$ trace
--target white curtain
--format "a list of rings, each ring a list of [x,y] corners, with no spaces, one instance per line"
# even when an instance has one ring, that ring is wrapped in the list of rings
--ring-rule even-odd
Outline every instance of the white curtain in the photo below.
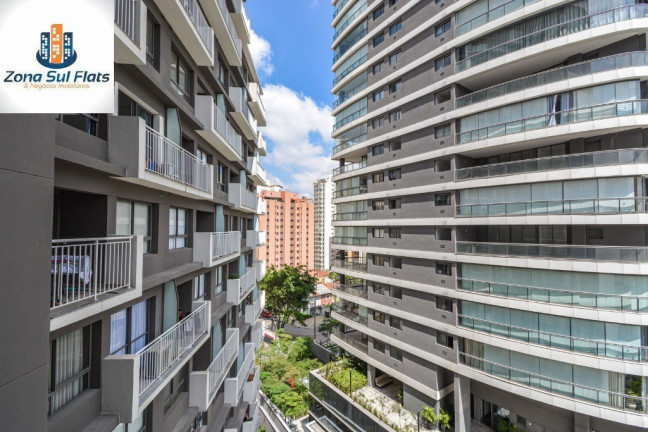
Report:
[[[56,349],[55,356],[52,360],[54,363],[54,377],[55,391],[51,398],[51,411],[54,412],[71,400],[83,391],[84,376],[81,376],[64,385],[61,384],[83,370],[83,356],[84,352],[83,341],[83,329],[81,328],[58,338],[56,341]]]
[[[130,353],[136,353],[145,347],[147,341],[145,335],[147,331],[148,315],[147,301],[146,300],[132,306],[131,311],[131,334],[130,340],[132,341]]]
[[[127,310],[125,309],[111,315],[111,325],[110,348],[110,353],[119,354],[126,354],[125,347],[127,340]]]

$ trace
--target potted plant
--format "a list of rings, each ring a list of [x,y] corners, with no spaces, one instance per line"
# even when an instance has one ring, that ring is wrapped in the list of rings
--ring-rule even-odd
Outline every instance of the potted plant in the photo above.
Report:
[[[239,279],[240,277],[241,276],[237,273],[233,273],[229,275],[228,279]]]
[[[421,411],[421,416],[426,423],[428,429],[432,429],[436,427],[437,419],[437,418],[436,414],[433,408],[426,406]]]
[[[440,409],[438,417],[438,420],[441,427],[442,431],[444,431],[450,428],[451,424],[452,416],[447,412],[443,409]]]

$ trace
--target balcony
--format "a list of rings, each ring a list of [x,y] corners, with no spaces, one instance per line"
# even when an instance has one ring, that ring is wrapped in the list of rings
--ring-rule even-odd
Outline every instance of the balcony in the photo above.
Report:
[[[238,402],[241,398],[245,384],[246,384],[252,368],[254,364],[254,346],[251,342],[244,345],[244,350],[245,354],[244,359],[239,369],[236,377],[230,378],[226,378],[224,382],[225,388],[224,386],[225,403],[233,406],[238,405]]]
[[[146,30],[147,8],[143,0],[115,0],[114,54],[116,63],[142,65],[146,64]]]
[[[587,261],[605,261],[629,263],[644,263],[648,261],[648,247],[621,247],[576,245],[554,244],[525,244],[458,241],[457,246],[457,254],[514,257],[521,257],[551,259],[582,260]]]
[[[333,244],[351,245],[362,246],[367,246],[367,237],[357,237],[337,236],[333,236],[331,242]]]
[[[258,197],[257,202],[257,206],[256,213],[257,215],[261,215],[266,214],[266,204],[264,199],[260,197]]]
[[[198,407],[200,411],[205,411],[209,408],[217,393],[237,357],[239,345],[239,328],[231,328],[226,330],[226,342],[208,367],[206,371],[195,371],[190,374],[189,397],[189,406],[194,406]]]
[[[555,112],[494,125],[460,133],[457,136],[457,145],[515,134],[591,121],[598,121],[608,119],[648,114],[648,100],[628,100],[618,102]]]
[[[574,169],[590,167],[632,164],[648,163],[648,149],[636,148],[565,155],[531,159],[457,169],[455,173],[457,181],[521,174],[542,171],[550,171],[564,169]]]
[[[254,403],[254,404],[250,406],[251,413],[251,417],[243,422],[242,432],[258,432],[261,419],[259,405],[258,403]],[[254,409],[252,408],[254,405]]]
[[[230,183],[228,190],[228,201],[234,204],[234,207],[238,210],[254,213],[257,213],[258,203],[258,199],[255,193],[252,192],[237,183]]]
[[[333,170],[331,175],[336,176],[340,174],[349,172],[368,167],[367,166],[367,159],[357,162],[341,166],[334,169]]]
[[[367,211],[354,211],[352,212],[337,212],[333,214],[333,221],[342,221],[363,220],[367,220]]]
[[[336,189],[333,194],[333,199],[339,198],[353,196],[367,193],[367,185],[362,185],[356,186],[340,189]]]
[[[259,321],[257,321],[254,325],[252,329],[251,336],[252,342],[257,350],[260,348],[262,343],[263,343],[264,337],[263,322]]]
[[[367,342],[362,340],[362,333],[357,331],[346,332],[348,333],[343,332],[338,329],[334,329],[332,333],[331,332],[332,342],[346,349],[345,344],[367,355],[368,353],[368,347]]]
[[[51,266],[50,309],[51,315],[50,332],[141,297],[142,288],[143,236],[130,236],[116,237],[60,240],[53,240],[51,248]]]
[[[138,417],[154,398],[158,396],[178,372],[193,356],[202,345],[209,340],[209,333],[211,325],[210,302],[194,302],[192,313],[155,339],[135,354],[117,354],[104,357],[102,364],[102,412],[106,414],[117,414],[122,422],[129,423]]]
[[[191,198],[212,199],[213,173],[213,166],[203,162],[158,132],[145,125],[144,120],[138,117],[119,116],[110,118],[109,127],[109,141],[108,150],[109,162],[125,167],[126,176],[117,179],[138,184]]]
[[[264,156],[268,155],[267,154],[267,144],[262,132],[263,131],[258,131],[257,140],[256,144],[258,149],[259,155]],[[261,123],[258,124],[262,125]]]
[[[164,16],[196,63],[201,66],[214,66],[214,33],[210,25],[197,0],[154,0]]]
[[[257,129],[256,120],[250,115],[247,98],[247,89],[242,87],[230,87],[229,92],[229,96],[236,110],[231,112],[231,116],[243,132],[244,136],[249,140],[255,140],[257,136]]]
[[[227,284],[227,302],[239,305],[252,291],[256,285],[256,276],[255,269],[251,267],[248,267],[245,274],[235,279],[228,279]]]
[[[337,267],[338,268],[367,273],[367,265],[366,258],[349,258],[345,260],[337,259],[331,260],[331,268]]]
[[[234,67],[238,67],[242,66],[242,43],[238,36],[236,29],[232,20],[228,9],[225,0],[200,0],[201,5],[209,21],[213,25],[214,31],[228,63]]]
[[[193,257],[194,262],[202,262],[204,267],[212,267],[228,261],[236,257],[240,254],[241,234],[238,230],[230,232],[194,232]]]
[[[245,8],[243,4],[243,0],[233,0],[234,11],[231,15],[231,19],[234,25],[237,34],[245,44],[250,44],[250,21],[247,16]]]
[[[648,212],[648,198],[644,197],[634,198],[607,198],[552,201],[513,202],[466,205],[457,206],[457,217],[506,216],[577,214],[623,214],[644,213]]]
[[[345,284],[335,283],[332,288],[333,291],[338,291],[338,292],[362,299],[367,299],[368,294],[367,287],[361,284],[359,285],[351,285]]]
[[[204,129],[195,130],[199,134],[230,161],[241,161],[243,156],[241,136],[235,130],[226,118],[224,113],[215,105],[212,96],[198,95],[195,98],[195,108],[196,116],[204,126]]]
[[[246,246],[250,248],[254,248],[259,247],[265,245],[266,235],[266,231],[251,230],[247,230],[246,237]]]
[[[251,304],[247,304],[245,307],[245,323],[250,325],[254,325],[258,320],[263,309],[265,304],[265,291],[260,291],[257,299]]]
[[[258,261],[254,261],[253,265],[255,269],[257,282],[258,281],[262,280],[265,275],[266,271],[266,264],[265,260],[260,260]]]
[[[251,173],[250,177],[255,184],[263,186],[267,186],[268,184],[267,175],[265,169],[263,169],[259,162],[259,156],[255,156],[253,157],[248,157],[247,164],[247,169]]]
[[[253,368],[253,372],[248,377],[248,381],[244,384],[243,397],[243,401],[250,404],[255,403],[259,394],[261,384],[260,377],[260,369],[258,366]],[[257,432],[257,429],[254,429],[254,432]]]
[[[262,90],[260,84],[255,82],[248,82],[248,90],[251,100],[249,104],[250,108],[258,122],[258,126],[266,126],[266,113],[265,108],[261,99]]]

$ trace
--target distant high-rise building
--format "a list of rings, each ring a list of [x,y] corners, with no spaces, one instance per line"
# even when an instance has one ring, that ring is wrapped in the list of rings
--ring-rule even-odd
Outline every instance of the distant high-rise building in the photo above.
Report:
[[[298,266],[303,264],[310,270],[314,268],[314,205],[312,199],[300,196],[293,192],[285,191],[279,186],[267,188],[261,188],[260,196],[265,202],[265,214],[259,215],[260,229],[266,232],[266,243],[258,249],[258,255],[261,259],[265,259],[268,266],[273,265],[277,267],[284,265]]]
[[[330,241],[333,234],[332,220],[334,208],[332,201],[334,186],[331,175],[317,180],[314,184],[314,255],[315,269],[322,270],[328,270],[330,265],[331,252],[330,245]]]

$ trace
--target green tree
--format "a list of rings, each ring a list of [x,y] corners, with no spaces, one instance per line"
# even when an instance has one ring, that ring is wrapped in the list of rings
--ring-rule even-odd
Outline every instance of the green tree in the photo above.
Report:
[[[329,272],[328,277],[331,281],[339,281],[340,277],[338,273],[334,272]]]
[[[308,295],[315,294],[317,279],[309,274],[305,266],[301,266],[295,267],[287,265],[279,269],[271,266],[262,281],[259,282],[260,289],[266,291],[266,303],[265,308],[272,313],[276,328],[283,329],[286,324],[292,324],[296,321],[305,326],[305,320],[311,316],[303,312],[308,306]]]
[[[323,322],[319,325],[318,330],[322,333],[329,336],[333,329],[337,327],[340,323],[336,320],[332,318],[324,318]]]

